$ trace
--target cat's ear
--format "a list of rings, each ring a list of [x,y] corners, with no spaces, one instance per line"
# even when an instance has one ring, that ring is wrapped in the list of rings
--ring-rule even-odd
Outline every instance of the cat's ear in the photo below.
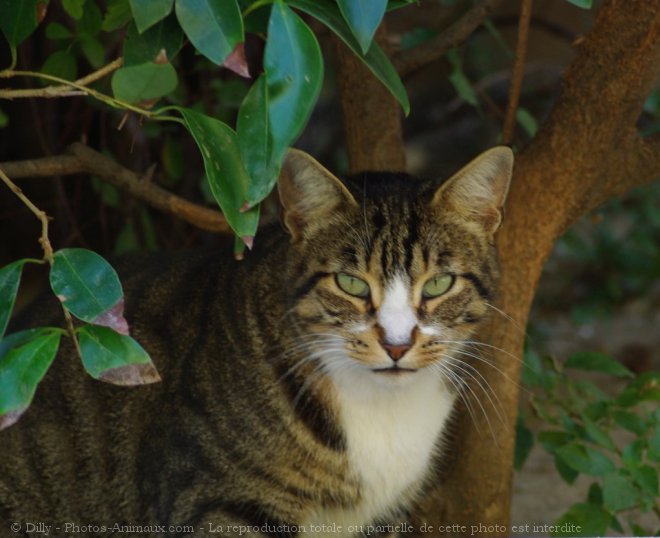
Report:
[[[484,152],[460,170],[443,184],[434,195],[432,205],[443,209],[450,208],[470,220],[478,222],[490,236],[494,234],[501,224],[504,204],[509,187],[513,167],[514,157],[510,148],[503,146],[499,146]]]
[[[279,195],[283,209],[283,223],[295,241],[313,232],[321,224],[326,224],[328,218],[341,207],[357,206],[357,202],[341,181],[305,152],[291,148],[287,153],[278,182]]]

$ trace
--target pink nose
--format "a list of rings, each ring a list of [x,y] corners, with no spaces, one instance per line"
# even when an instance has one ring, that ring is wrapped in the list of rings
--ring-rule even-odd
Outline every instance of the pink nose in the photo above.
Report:
[[[397,361],[402,358],[405,353],[411,348],[411,344],[398,345],[394,345],[383,343],[382,346],[390,357],[395,361]]]

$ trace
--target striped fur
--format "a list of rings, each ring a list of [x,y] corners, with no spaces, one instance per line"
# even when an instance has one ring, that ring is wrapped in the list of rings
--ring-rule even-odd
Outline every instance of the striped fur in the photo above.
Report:
[[[291,536],[298,528],[322,536],[322,526],[340,525],[342,531],[327,534],[351,536],[358,527],[400,518],[422,490],[452,409],[457,382],[446,356],[455,356],[486,314],[498,274],[492,240],[511,169],[511,153],[501,147],[486,154],[445,183],[417,180],[403,174],[363,174],[341,182],[310,158],[293,151],[279,185],[288,235],[280,229],[264,230],[257,239],[255,251],[240,264],[217,252],[132,258],[118,267],[127,294],[127,313],[133,334],[150,353],[162,376],[163,383],[132,389],[114,387],[86,378],[67,343],[39,388],[33,405],[16,425],[0,433],[0,530],[15,522],[74,523],[80,525],[136,525],[189,526],[171,534],[210,533],[224,525],[223,535],[240,535],[228,525],[255,525],[270,536]],[[455,276],[451,290],[438,298],[423,299],[421,290],[428,278],[447,273]],[[337,284],[336,275],[344,271],[368,282],[371,291],[367,298],[348,295]],[[394,372],[385,344],[410,344]],[[46,319],[58,306],[50,304],[26,313],[22,322]],[[479,192],[475,208],[465,193]]]

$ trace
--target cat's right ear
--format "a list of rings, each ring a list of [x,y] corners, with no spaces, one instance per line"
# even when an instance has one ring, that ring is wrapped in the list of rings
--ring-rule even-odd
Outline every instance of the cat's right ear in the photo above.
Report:
[[[287,153],[278,182],[278,190],[283,210],[283,223],[294,241],[298,240],[307,235],[312,234],[319,225],[327,223],[327,219],[342,206],[346,207],[353,205],[357,207],[357,202],[341,181],[305,152],[291,148]]]

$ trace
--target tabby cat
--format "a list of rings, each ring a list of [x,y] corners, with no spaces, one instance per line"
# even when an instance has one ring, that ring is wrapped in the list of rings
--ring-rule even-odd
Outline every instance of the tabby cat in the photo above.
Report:
[[[401,173],[366,173],[341,181],[306,154],[292,149],[278,185],[283,209],[283,227],[260,232],[254,251],[241,263],[217,252],[133,258],[118,267],[127,295],[127,314],[133,334],[152,355],[163,382],[130,390],[101,383],[86,377],[70,345],[64,347],[39,389],[32,405],[17,424],[0,433],[0,536],[48,530],[51,536],[245,535],[290,536],[304,532],[318,536],[354,536],[374,525],[400,521],[428,480],[465,368],[460,352],[486,314],[495,288],[497,268],[493,243],[511,175],[513,156],[507,147],[488,150],[446,182],[419,180]]]

